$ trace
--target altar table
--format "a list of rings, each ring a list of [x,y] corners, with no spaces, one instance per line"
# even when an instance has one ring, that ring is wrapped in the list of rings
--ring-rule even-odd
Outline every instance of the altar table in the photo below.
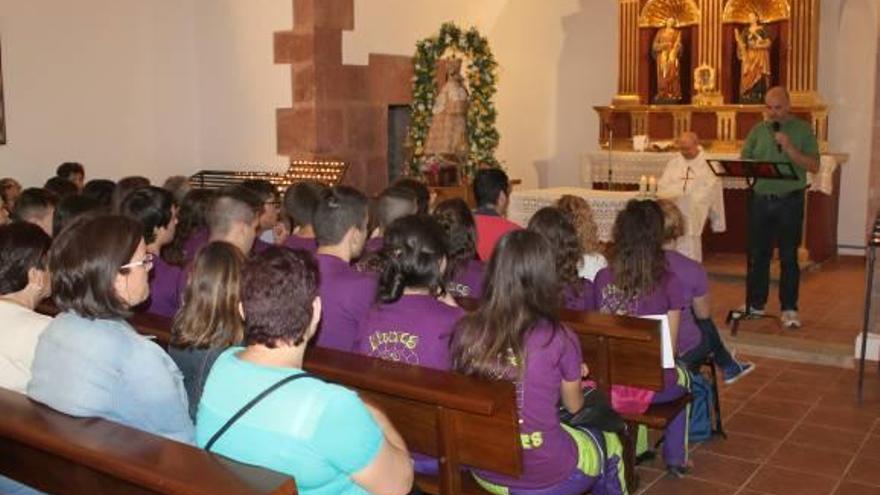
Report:
[[[809,188],[805,203],[804,230],[801,261],[823,262],[837,253],[837,233],[839,206],[841,166],[849,158],[844,154],[823,154],[820,158],[820,171],[816,174],[808,174]],[[722,233],[704,233],[703,246],[706,252],[746,253],[746,232],[747,192],[745,180],[724,178],[723,183],[727,230]],[[611,156],[613,183],[623,189],[636,189],[641,175],[661,177],[667,162],[678,152],[650,152],[614,151]],[[582,156],[582,180],[584,189],[607,188],[609,155],[607,151],[594,151]],[[721,153],[705,153],[707,159],[736,159],[739,154]]]
[[[514,189],[511,195],[507,218],[525,228],[534,213],[545,206],[552,206],[562,195],[572,195],[582,197],[590,204],[598,229],[598,237],[601,242],[611,242],[613,226],[618,213],[624,209],[628,201],[639,197],[638,191],[609,191],[570,187],[558,187],[554,188],[522,190]],[[702,261],[701,236],[708,214],[709,207],[691,200],[690,196],[677,195],[667,197],[676,203],[686,218],[685,233],[676,245],[677,250],[698,261]]]

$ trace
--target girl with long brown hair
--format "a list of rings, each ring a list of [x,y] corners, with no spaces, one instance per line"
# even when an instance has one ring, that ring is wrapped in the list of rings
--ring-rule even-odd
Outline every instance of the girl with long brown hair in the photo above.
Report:
[[[172,325],[172,340],[169,353],[184,375],[184,383],[189,399],[189,415],[194,419],[204,385],[214,361],[228,347],[238,344],[243,340],[244,324],[239,310],[241,269],[246,258],[237,247],[225,242],[215,241],[203,247],[196,258],[183,295],[183,304],[175,316]]]
[[[528,224],[528,230],[536,232],[546,238],[556,259],[556,269],[561,291],[560,296],[565,308],[580,311],[590,311],[594,309],[593,302],[593,287],[590,281],[579,276],[578,270],[582,260],[580,245],[576,230],[569,220],[558,208],[550,207],[544,207],[534,214]]]
[[[583,278],[592,281],[599,270],[608,265],[598,235],[598,227],[589,203],[582,197],[571,195],[564,195],[557,201],[556,206],[566,216],[576,229],[581,249],[582,261],[578,269],[579,275]]]
[[[686,307],[685,294],[680,280],[668,269],[663,244],[664,219],[662,211],[656,202],[651,200],[631,200],[616,219],[613,231],[614,243],[610,253],[610,265],[598,272],[594,281],[594,295],[596,308],[605,313],[636,316],[667,315],[673,346],[677,339],[682,309]],[[687,409],[678,414],[666,429],[663,450],[664,459],[670,474],[679,477],[683,476],[687,462]],[[645,409],[652,403],[664,403],[674,401],[688,393],[689,379],[686,371],[677,368],[665,369],[665,390],[655,394],[637,389],[641,398],[635,406]],[[615,397],[616,391],[612,389],[612,402],[619,407]]]
[[[568,428],[560,423],[557,412],[560,401],[571,413],[580,410],[583,405],[581,379],[585,369],[578,340],[572,332],[559,323],[557,316],[559,297],[555,260],[546,239],[532,231],[515,231],[505,235],[497,244],[487,267],[483,298],[478,309],[459,321],[451,346],[453,369],[466,374],[492,380],[508,380],[516,383],[523,454],[523,473],[517,478],[484,472],[474,473],[479,483],[493,493],[507,493],[511,495],[572,495],[588,492],[597,482],[623,484],[622,447],[615,434],[594,434]]]

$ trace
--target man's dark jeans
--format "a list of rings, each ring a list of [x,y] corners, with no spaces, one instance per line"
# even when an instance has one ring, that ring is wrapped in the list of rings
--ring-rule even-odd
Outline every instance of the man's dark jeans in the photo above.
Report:
[[[770,264],[774,243],[778,243],[781,271],[779,290],[779,296],[782,310],[797,310],[799,283],[798,249],[801,243],[804,205],[804,191],[800,190],[792,193],[777,196],[771,195],[754,194],[749,219],[749,249],[752,265],[749,281],[749,303],[753,308],[764,309],[768,298]]]

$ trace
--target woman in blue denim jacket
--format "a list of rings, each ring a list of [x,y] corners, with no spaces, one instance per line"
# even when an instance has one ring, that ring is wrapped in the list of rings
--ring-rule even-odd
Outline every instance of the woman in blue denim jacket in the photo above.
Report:
[[[146,253],[140,222],[112,214],[81,217],[61,233],[54,241],[49,253],[49,262],[54,298],[61,312],[41,335],[36,351],[27,393],[33,399],[72,416],[100,417],[181,442],[194,443],[194,428],[188,414],[187,398],[180,372],[168,355],[155,343],[137,333],[125,320],[131,308],[146,300],[149,294],[148,274],[152,266],[152,257]]]

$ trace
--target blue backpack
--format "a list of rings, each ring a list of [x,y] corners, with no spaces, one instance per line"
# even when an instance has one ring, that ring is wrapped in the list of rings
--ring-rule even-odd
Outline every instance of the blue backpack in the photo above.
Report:
[[[710,439],[713,433],[712,424],[712,409],[714,401],[714,397],[713,390],[709,381],[702,373],[691,373],[691,388],[692,400],[690,413],[689,432],[689,442],[702,442]]]

